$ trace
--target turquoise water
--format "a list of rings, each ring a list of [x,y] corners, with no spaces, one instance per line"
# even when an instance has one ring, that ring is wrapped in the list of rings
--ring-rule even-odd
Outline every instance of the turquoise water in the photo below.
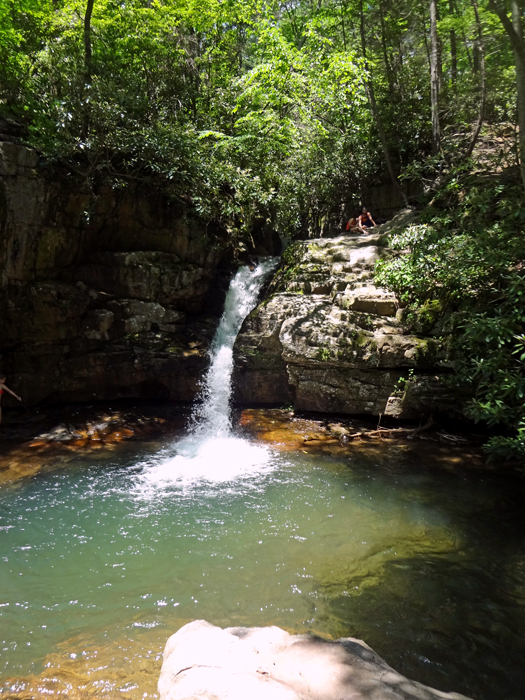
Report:
[[[82,688],[99,695],[135,698],[153,696],[166,638],[189,620],[203,618],[220,626],[276,624],[292,631],[362,638],[399,671],[443,690],[455,690],[482,700],[522,698],[525,685],[525,549],[524,484],[520,480],[468,471],[460,462],[453,472],[442,468],[426,449],[384,446],[381,451],[352,450],[345,456],[280,452],[263,445],[231,438],[208,441],[196,456],[175,445],[125,445],[115,452],[99,452],[96,459],[83,457],[0,489],[0,667],[5,690],[50,692]]]

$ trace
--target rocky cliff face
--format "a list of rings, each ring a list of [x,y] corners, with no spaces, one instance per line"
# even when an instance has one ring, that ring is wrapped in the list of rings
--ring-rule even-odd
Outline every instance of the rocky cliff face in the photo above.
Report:
[[[30,403],[45,401],[78,401],[133,396],[192,401],[206,361],[206,351],[223,303],[218,267],[222,253],[214,234],[156,191],[134,182],[120,189],[106,185],[94,187],[70,171],[44,163],[35,150],[16,143],[16,139],[0,140],[0,370],[8,374],[8,383]]]
[[[207,350],[222,308],[227,280],[218,273],[223,253],[216,234],[156,191],[136,182],[117,186],[88,184],[84,178],[58,165],[48,165],[36,151],[0,133],[0,370],[8,375],[8,382],[29,404],[48,401],[85,401],[126,397],[163,398],[180,401],[192,401],[207,363]],[[290,248],[264,302],[247,318],[235,347],[235,397],[239,402],[260,405],[291,403],[298,409],[347,414],[380,413],[402,418],[418,417],[424,412],[457,410],[457,401],[449,397],[434,376],[448,364],[437,339],[407,334],[401,325],[395,297],[373,285],[373,264],[384,252],[383,230],[368,236],[348,236],[297,243]],[[261,239],[263,253],[272,243]]]
[[[263,404],[292,403],[295,409],[346,414],[381,414],[399,418],[421,418],[424,414],[456,412],[460,407],[457,398],[444,389],[436,374],[447,370],[448,364],[445,352],[437,339],[407,333],[400,320],[402,316],[395,295],[375,286],[373,280],[374,263],[385,253],[385,226],[367,235],[345,235],[332,239],[319,239],[293,245],[286,253],[284,262],[264,302],[246,320],[235,344],[235,395],[238,402]],[[411,211],[404,211],[389,226],[400,225],[411,218]]]

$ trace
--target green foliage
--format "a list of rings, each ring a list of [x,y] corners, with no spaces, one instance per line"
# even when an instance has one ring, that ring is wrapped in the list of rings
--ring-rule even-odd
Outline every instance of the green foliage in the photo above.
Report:
[[[419,334],[427,335],[432,332],[443,313],[443,304],[437,299],[428,299],[420,306],[413,306],[404,316],[405,324],[415,332]]]
[[[0,34],[0,107],[30,123],[31,140],[49,156],[68,159],[91,178],[101,176],[155,179],[173,196],[191,204],[199,215],[222,225],[233,238],[249,234],[256,220],[265,219],[284,232],[292,230],[300,235],[317,226],[348,186],[345,163],[359,133],[355,127],[364,98],[361,60],[350,52],[338,51],[310,22],[305,22],[302,48],[295,47],[276,24],[272,10],[256,2],[174,2],[96,0],[91,21],[92,54],[88,70],[84,49],[84,0],[38,3],[33,0],[13,0],[3,13]]]
[[[492,438],[486,448],[495,455],[524,456],[523,441],[525,426],[525,269],[522,262],[525,256],[525,241],[522,233],[525,222],[521,192],[514,186],[493,181],[490,185],[478,178],[463,173],[449,182],[421,215],[428,223],[411,226],[391,239],[392,246],[400,253],[388,260],[379,262],[376,269],[377,281],[395,291],[409,307],[408,322],[427,321],[426,331],[433,325],[437,333],[442,332],[444,323],[437,323],[454,311],[454,332],[448,339],[454,358],[456,380],[471,387],[473,397],[468,406],[469,415],[477,421],[515,432],[514,436]]]
[[[523,463],[525,460],[525,422],[520,421],[515,436],[511,437],[499,436],[492,437],[488,442],[485,448],[490,458],[494,459],[498,458],[509,459]]]
[[[428,68],[427,6],[410,0],[361,2],[325,0],[321,3],[263,3],[258,0],[202,0],[95,0],[91,22],[91,58],[87,66],[84,42],[85,0],[5,0],[0,9],[0,110],[22,119],[30,127],[31,139],[47,156],[67,159],[90,180],[99,177],[152,179],[206,220],[214,220],[234,238],[248,236],[256,221],[264,220],[286,236],[304,238],[318,235],[323,229],[339,230],[365,184],[379,180],[385,171],[383,151],[364,85],[373,84],[387,144],[395,167],[412,176],[428,155],[431,140]],[[479,72],[472,46],[477,31],[470,1],[442,5],[439,29],[443,50],[442,126],[468,136],[478,108]],[[515,96],[513,54],[497,17],[480,6],[487,56],[487,103],[492,119],[513,120]],[[455,70],[449,50],[452,31],[456,35]],[[362,51],[361,19],[367,58]]]
[[[409,384],[414,380],[414,369],[410,368],[408,371],[408,376],[401,376],[398,380],[394,389],[392,393],[393,396],[403,396],[405,393]]]

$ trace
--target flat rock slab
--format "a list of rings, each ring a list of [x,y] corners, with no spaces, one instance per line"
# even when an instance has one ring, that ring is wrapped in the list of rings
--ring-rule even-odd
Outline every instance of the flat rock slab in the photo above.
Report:
[[[371,285],[348,290],[342,296],[340,302],[342,307],[353,311],[360,312],[382,316],[395,317],[398,306],[398,302],[394,294],[386,290]]]
[[[291,635],[277,627],[251,628],[220,628],[199,619],[184,626],[168,640],[164,653],[164,659],[158,688],[162,700],[277,700],[469,700],[463,695],[438,691],[408,679],[395,671],[364,642],[351,638],[343,638],[335,642],[308,635]]]

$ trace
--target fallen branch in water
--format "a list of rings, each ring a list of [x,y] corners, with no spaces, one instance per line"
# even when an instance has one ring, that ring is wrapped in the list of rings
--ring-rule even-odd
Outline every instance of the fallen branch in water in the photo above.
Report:
[[[394,428],[387,428],[378,426],[376,429],[370,430],[361,429],[353,433],[347,433],[341,434],[338,438],[335,434],[308,436],[303,437],[303,444],[313,446],[323,444],[333,444],[338,443],[342,446],[348,445],[349,441],[357,438],[366,439],[400,438],[415,437],[421,433],[427,431],[436,424],[431,416],[425,424],[415,428],[406,428],[402,427]],[[441,430],[436,433],[442,440],[451,444],[459,444],[469,442],[465,437],[451,434]]]
[[[446,432],[443,430],[437,432],[437,435],[445,441],[453,444],[464,443],[469,442],[465,437],[461,436],[454,435]]]
[[[434,421],[431,416],[428,421],[423,425],[416,428],[386,428],[380,427],[374,430],[364,430],[344,436],[341,435],[340,442],[344,442],[343,438],[346,437],[349,439],[358,438],[372,438],[416,436],[416,435],[429,429],[434,425]]]

